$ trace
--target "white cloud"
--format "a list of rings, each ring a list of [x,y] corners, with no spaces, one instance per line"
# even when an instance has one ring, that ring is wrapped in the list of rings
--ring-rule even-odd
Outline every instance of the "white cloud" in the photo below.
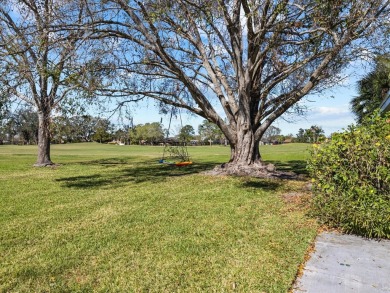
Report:
[[[306,115],[302,117],[296,117],[295,122],[290,123],[279,119],[276,121],[275,126],[281,128],[283,134],[287,134],[291,133],[295,135],[300,128],[306,129],[311,127],[312,125],[316,125],[322,127],[325,132],[325,135],[329,135],[334,132],[341,131],[354,122],[354,116],[349,109],[349,104],[344,103],[340,104],[337,103],[337,100],[332,100],[333,105],[319,106],[310,107]]]
[[[320,107],[316,107],[313,111],[312,110],[313,114],[322,115],[335,115],[346,114],[350,113],[350,110],[348,108],[348,106],[342,107],[327,107],[324,106]]]

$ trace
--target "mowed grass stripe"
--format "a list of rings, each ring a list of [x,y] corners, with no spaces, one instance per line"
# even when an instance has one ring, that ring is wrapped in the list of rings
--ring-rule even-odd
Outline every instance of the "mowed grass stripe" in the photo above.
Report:
[[[32,166],[34,159],[34,152],[20,156],[12,155],[12,147],[0,148],[0,168],[7,177],[1,179],[0,230],[0,291],[21,292],[71,292],[106,291],[131,292],[147,291],[154,292],[202,292],[206,291],[273,292],[286,292],[291,285],[298,266],[315,234],[317,224],[305,216],[305,209],[288,207],[281,197],[282,193],[300,188],[300,182],[278,182],[256,179],[205,176],[198,173],[228,159],[229,150],[224,147],[200,147],[189,150],[199,163],[191,168],[171,168],[157,164],[155,159],[162,149],[157,147],[127,147],[137,155],[125,151],[126,147],[93,144],[61,145],[59,149],[53,148],[53,159],[62,165],[54,169],[25,167],[29,158]],[[13,161],[13,170],[6,172],[10,155]],[[209,155],[214,152],[222,155]]]

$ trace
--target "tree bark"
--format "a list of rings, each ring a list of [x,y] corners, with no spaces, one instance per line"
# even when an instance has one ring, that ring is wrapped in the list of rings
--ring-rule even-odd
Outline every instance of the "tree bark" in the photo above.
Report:
[[[38,121],[39,125],[38,130],[38,152],[37,161],[34,165],[34,166],[41,167],[48,166],[53,164],[50,157],[50,133],[49,129],[50,123],[50,111],[41,111],[41,109],[38,113]]]
[[[229,162],[215,167],[212,171],[208,172],[213,175],[227,175],[246,176],[268,178],[275,177],[276,174],[274,165],[270,164],[266,164],[262,161],[259,148],[260,138],[256,138],[255,131],[248,123],[238,123],[236,131],[236,139],[229,142],[231,150],[231,156]]]
[[[254,132],[250,130],[246,130],[240,129],[242,130],[238,130],[237,139],[237,143],[230,143],[231,151],[231,156],[229,164],[236,165],[244,166],[257,165],[262,165],[261,158],[259,147],[259,140],[255,139]]]
[[[235,141],[229,141],[231,152],[231,156],[229,162],[215,167],[216,168],[206,173],[213,175],[225,175],[246,176],[264,178],[292,178],[293,176],[284,172],[277,172],[273,164],[267,164],[262,161],[259,148],[261,136],[256,137],[256,131],[247,123],[238,123],[236,126]]]

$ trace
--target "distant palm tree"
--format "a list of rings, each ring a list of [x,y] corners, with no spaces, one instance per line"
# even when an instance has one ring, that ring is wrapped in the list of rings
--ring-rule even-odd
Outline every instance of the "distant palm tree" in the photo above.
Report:
[[[377,109],[378,109],[386,94],[390,88],[390,57],[382,57],[377,59],[375,68],[364,77],[358,81],[358,89],[359,95],[351,100],[351,106],[352,111],[356,116],[357,123],[361,123],[364,117],[373,113]]]

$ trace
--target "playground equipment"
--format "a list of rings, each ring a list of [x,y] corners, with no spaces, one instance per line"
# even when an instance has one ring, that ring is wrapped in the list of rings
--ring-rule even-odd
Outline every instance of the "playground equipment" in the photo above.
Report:
[[[166,164],[179,167],[187,166],[192,164],[192,161],[190,161],[190,157],[188,153],[187,145],[185,141],[175,140],[169,139],[169,135],[172,119],[176,108],[172,108],[170,116],[169,124],[168,128],[164,142],[164,148],[162,157],[159,161],[159,163]],[[181,114],[179,109],[177,109],[180,119],[181,127],[183,127],[182,121]]]

